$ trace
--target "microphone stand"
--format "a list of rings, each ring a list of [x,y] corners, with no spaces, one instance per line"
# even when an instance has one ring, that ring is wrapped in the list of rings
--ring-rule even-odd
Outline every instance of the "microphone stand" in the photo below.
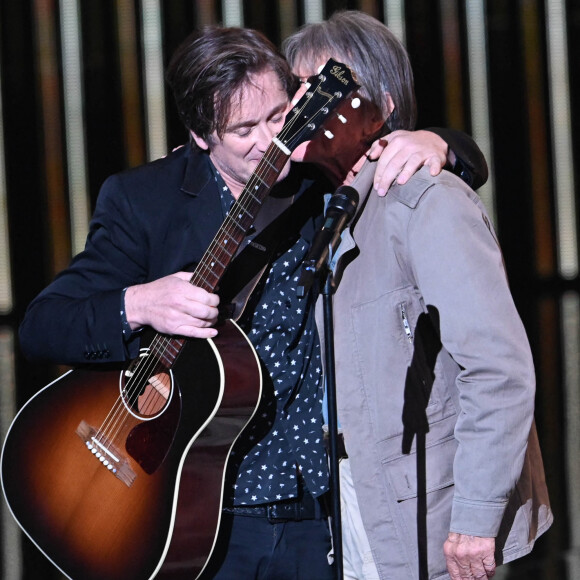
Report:
[[[332,271],[330,265],[333,255],[331,247],[326,262],[317,274],[313,264],[306,264],[303,269],[302,276],[298,284],[298,294],[303,296],[319,274],[320,278],[318,281],[323,300],[324,352],[325,362],[329,439],[329,463],[331,495],[332,530],[336,576],[337,580],[343,580],[342,520],[341,515],[339,462],[338,453],[338,424],[336,400],[336,383],[334,347],[333,306],[332,297],[336,288]],[[351,185],[360,195],[359,208],[363,206],[371,188],[375,171],[376,161],[367,160]]]
[[[325,346],[324,350],[326,378],[326,389],[328,413],[329,445],[329,461],[332,516],[332,530],[334,553],[334,560],[337,580],[343,580],[343,562],[342,539],[339,465],[338,448],[338,425],[336,399],[336,384],[334,346],[333,310],[332,297],[334,292],[333,275],[327,264],[325,268],[321,270],[321,293],[323,297],[324,342]]]

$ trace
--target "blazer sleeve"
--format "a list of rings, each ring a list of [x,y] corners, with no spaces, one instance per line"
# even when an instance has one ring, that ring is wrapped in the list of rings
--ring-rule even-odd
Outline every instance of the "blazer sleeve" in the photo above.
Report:
[[[122,291],[124,287],[144,281],[147,275],[146,262],[147,240],[146,229],[131,205],[130,197],[125,193],[122,179],[113,175],[103,184],[91,222],[85,248],[61,274],[30,303],[19,329],[20,346],[26,358],[74,365],[79,363],[120,361],[136,354],[137,343],[130,345],[123,340],[121,316]]]
[[[428,130],[435,133],[445,140],[451,150],[455,153],[457,160],[455,166],[450,170],[464,181],[468,185],[475,190],[484,185],[488,178],[488,167],[484,156],[474,140],[470,136],[463,132],[458,130],[447,128],[429,128]]]
[[[453,467],[455,487],[450,531],[485,537],[496,537],[509,498],[521,473],[533,416],[535,388],[533,360],[525,331],[509,290],[502,255],[485,210],[476,195],[451,175],[443,175],[436,184],[426,191],[413,213],[408,230],[409,259],[417,285],[427,308],[438,310],[441,342],[461,369],[455,381],[460,408],[454,434],[458,444]]]

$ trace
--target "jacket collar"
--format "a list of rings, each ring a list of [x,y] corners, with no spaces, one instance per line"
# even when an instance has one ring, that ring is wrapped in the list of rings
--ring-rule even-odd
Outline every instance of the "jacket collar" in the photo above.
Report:
[[[210,159],[208,153],[195,149],[189,143],[182,146],[185,149],[184,154],[186,161],[186,165],[184,179],[181,186],[181,190],[190,195],[197,196],[203,192],[206,188],[215,182]]]

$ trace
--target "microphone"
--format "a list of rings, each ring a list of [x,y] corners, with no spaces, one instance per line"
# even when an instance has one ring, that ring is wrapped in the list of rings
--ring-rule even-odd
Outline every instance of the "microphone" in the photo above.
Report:
[[[302,273],[298,284],[297,293],[299,297],[303,297],[313,284],[315,278],[323,266],[334,253],[340,243],[340,235],[355,214],[359,199],[358,191],[352,187],[344,185],[337,189],[328,202],[322,227],[316,233],[309,251],[302,265]]]

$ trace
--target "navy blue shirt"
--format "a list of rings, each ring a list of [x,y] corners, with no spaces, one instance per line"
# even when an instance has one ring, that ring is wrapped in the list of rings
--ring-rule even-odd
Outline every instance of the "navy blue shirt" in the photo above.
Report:
[[[248,335],[272,380],[273,392],[264,391],[263,400],[257,415],[243,433],[236,448],[251,449],[243,458],[237,457],[234,449],[231,459],[241,461],[233,491],[234,503],[238,505],[262,504],[297,497],[299,485],[303,485],[316,497],[328,490],[328,470],[322,430],[322,406],[323,388],[320,344],[314,318],[313,296],[298,299],[296,289],[302,262],[309,248],[309,243],[300,237],[296,243],[273,263],[252,316]],[[221,176],[216,172],[225,217],[234,199]]]

